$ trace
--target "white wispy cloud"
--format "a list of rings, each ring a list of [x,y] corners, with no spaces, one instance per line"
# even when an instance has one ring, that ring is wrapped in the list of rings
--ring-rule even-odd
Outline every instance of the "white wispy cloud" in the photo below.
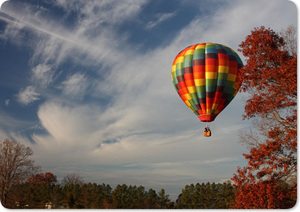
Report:
[[[66,80],[62,82],[60,87],[58,88],[61,88],[64,95],[71,98],[76,99],[82,99],[83,97],[86,93],[86,89],[87,89],[89,85],[89,81],[85,75],[81,73],[75,73],[67,78]]]
[[[40,22],[45,24],[29,24],[33,29],[41,33],[39,34],[40,38],[36,44],[34,53],[31,61],[44,61],[44,63],[51,61],[55,61],[56,66],[65,59],[69,57],[78,62],[87,65],[94,63],[94,64],[109,65],[117,62],[120,55],[118,47],[125,41],[126,37],[122,38],[116,31],[116,25],[120,24],[125,21],[133,18],[139,12],[146,1],[130,0],[125,3],[118,1],[90,1],[86,2],[78,1],[57,1],[55,2],[69,12],[76,11],[79,17],[73,28],[66,30],[63,25],[58,25],[46,19],[40,18]]]
[[[84,105],[80,106],[68,105],[64,104],[61,102],[46,102],[40,106],[38,112],[38,116],[40,120],[42,125],[49,133],[54,141],[61,143],[66,142],[68,146],[71,144],[75,145],[85,140],[89,140],[90,134],[97,130],[101,126],[99,122],[98,117],[101,112],[100,108],[90,105]]]
[[[31,78],[35,83],[40,85],[42,87],[46,87],[52,82],[54,73],[53,72],[50,65],[40,64],[38,65],[32,69],[32,74]]]
[[[25,88],[20,90],[18,94],[17,93],[17,98],[18,102],[22,104],[27,105],[40,99],[40,93],[37,92],[33,86],[29,86]]]
[[[149,22],[146,26],[147,29],[149,30],[163,22],[172,17],[176,14],[176,10],[175,12],[167,13],[161,13],[157,14],[155,20]]]
[[[246,36],[250,34],[254,27],[258,27],[263,26],[271,28],[278,32],[292,24],[297,25],[295,16],[296,8],[292,1],[278,0],[271,4],[269,0],[255,1],[254,5],[247,1],[241,1],[237,0],[235,1],[227,1],[226,6],[218,9],[213,12],[211,16],[200,17],[196,18],[184,29],[180,31],[174,43],[180,47],[179,51],[192,43],[205,42],[212,42],[221,43],[230,47],[235,50],[237,50],[240,43]]]

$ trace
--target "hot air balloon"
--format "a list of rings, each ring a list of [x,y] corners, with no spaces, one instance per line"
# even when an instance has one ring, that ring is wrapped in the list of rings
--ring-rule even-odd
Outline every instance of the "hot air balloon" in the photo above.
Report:
[[[213,43],[203,43],[190,46],[181,51],[175,58],[172,67],[172,80],[175,88],[183,102],[197,115],[201,122],[213,122],[215,119],[233,99],[237,93],[241,85],[241,81],[238,76],[239,69],[243,66],[241,59],[235,51],[224,45]],[[208,126],[207,126],[204,131],[204,136],[210,136],[211,132]],[[208,127],[209,133],[205,133],[206,129]]]

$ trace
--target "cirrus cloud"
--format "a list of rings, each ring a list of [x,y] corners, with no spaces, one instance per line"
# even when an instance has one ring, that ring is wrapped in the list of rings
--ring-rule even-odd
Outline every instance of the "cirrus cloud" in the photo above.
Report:
[[[25,88],[20,90],[18,94],[17,93],[17,98],[18,102],[24,105],[29,105],[29,104],[34,102],[38,100],[40,100],[40,95],[33,86],[29,86]]]

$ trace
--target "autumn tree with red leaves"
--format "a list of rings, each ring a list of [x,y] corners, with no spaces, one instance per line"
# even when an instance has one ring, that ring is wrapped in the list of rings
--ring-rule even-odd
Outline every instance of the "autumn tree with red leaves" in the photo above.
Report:
[[[246,58],[246,64],[241,70],[241,76],[243,83],[241,90],[248,93],[251,97],[246,101],[244,119],[255,119],[258,127],[258,135],[251,132],[247,134],[243,137],[250,149],[250,153],[243,156],[248,160],[248,165],[243,168],[238,168],[237,172],[232,179],[235,183],[236,192],[234,208],[289,208],[294,206],[296,202],[297,188],[296,176],[297,168],[297,63],[295,31],[294,27],[289,27],[282,36],[271,29],[267,29],[263,26],[253,30],[239,46],[241,51]]]
[[[47,203],[55,204],[60,196],[59,194],[55,193],[55,191],[59,186],[55,184],[57,181],[56,176],[50,172],[40,173],[31,175],[25,182],[18,185],[14,187],[13,192],[12,190],[14,203],[9,208],[38,208],[43,209]]]
[[[56,176],[54,175],[50,172],[45,172],[47,173],[39,173],[35,175],[33,175],[26,180],[26,183],[39,184],[49,185],[53,184],[57,182]]]

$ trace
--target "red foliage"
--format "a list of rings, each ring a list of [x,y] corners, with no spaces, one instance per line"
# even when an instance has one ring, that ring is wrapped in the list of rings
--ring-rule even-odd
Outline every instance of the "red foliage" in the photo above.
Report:
[[[236,202],[233,208],[288,208],[293,206],[296,201],[296,189],[297,185],[292,183],[288,184],[285,181],[296,175],[297,169],[297,160],[296,160],[297,148],[297,55],[291,55],[286,51],[284,39],[272,30],[261,27],[253,30],[240,45],[240,50],[247,58],[247,65],[242,68],[240,77],[243,79],[242,91],[247,91],[253,96],[246,102],[244,118],[259,117],[265,119],[272,120],[268,126],[267,139],[264,143],[261,143],[251,149],[249,154],[244,154],[244,158],[248,160],[248,166],[243,169],[239,168],[233,178],[237,190],[236,195]]]
[[[296,106],[297,102],[296,100],[297,94],[297,57],[290,55],[287,50],[283,50],[284,44],[284,39],[272,30],[263,28],[255,28],[251,35],[247,36],[245,40],[240,45],[240,50],[246,58],[248,56],[247,65],[242,68],[240,72],[243,83],[241,88],[244,92],[254,87],[257,91],[252,98],[248,100],[245,109],[245,117],[250,117],[254,115],[265,115],[275,109],[285,108],[288,106]]]
[[[242,209],[276,209],[280,208],[283,209],[290,208],[294,206],[297,198],[297,186],[295,185],[291,187],[287,184],[283,182],[276,180],[266,180],[262,181],[254,182],[252,183],[248,182],[243,184],[243,186],[238,186],[238,191],[235,195],[235,203],[231,208]],[[239,183],[238,175],[235,175],[234,180]],[[244,174],[244,170],[239,169],[238,172],[243,175]]]
[[[38,184],[49,185],[54,183],[57,182],[56,176],[49,172],[45,172],[47,173],[41,173],[34,175],[33,175],[26,180],[26,183]]]

